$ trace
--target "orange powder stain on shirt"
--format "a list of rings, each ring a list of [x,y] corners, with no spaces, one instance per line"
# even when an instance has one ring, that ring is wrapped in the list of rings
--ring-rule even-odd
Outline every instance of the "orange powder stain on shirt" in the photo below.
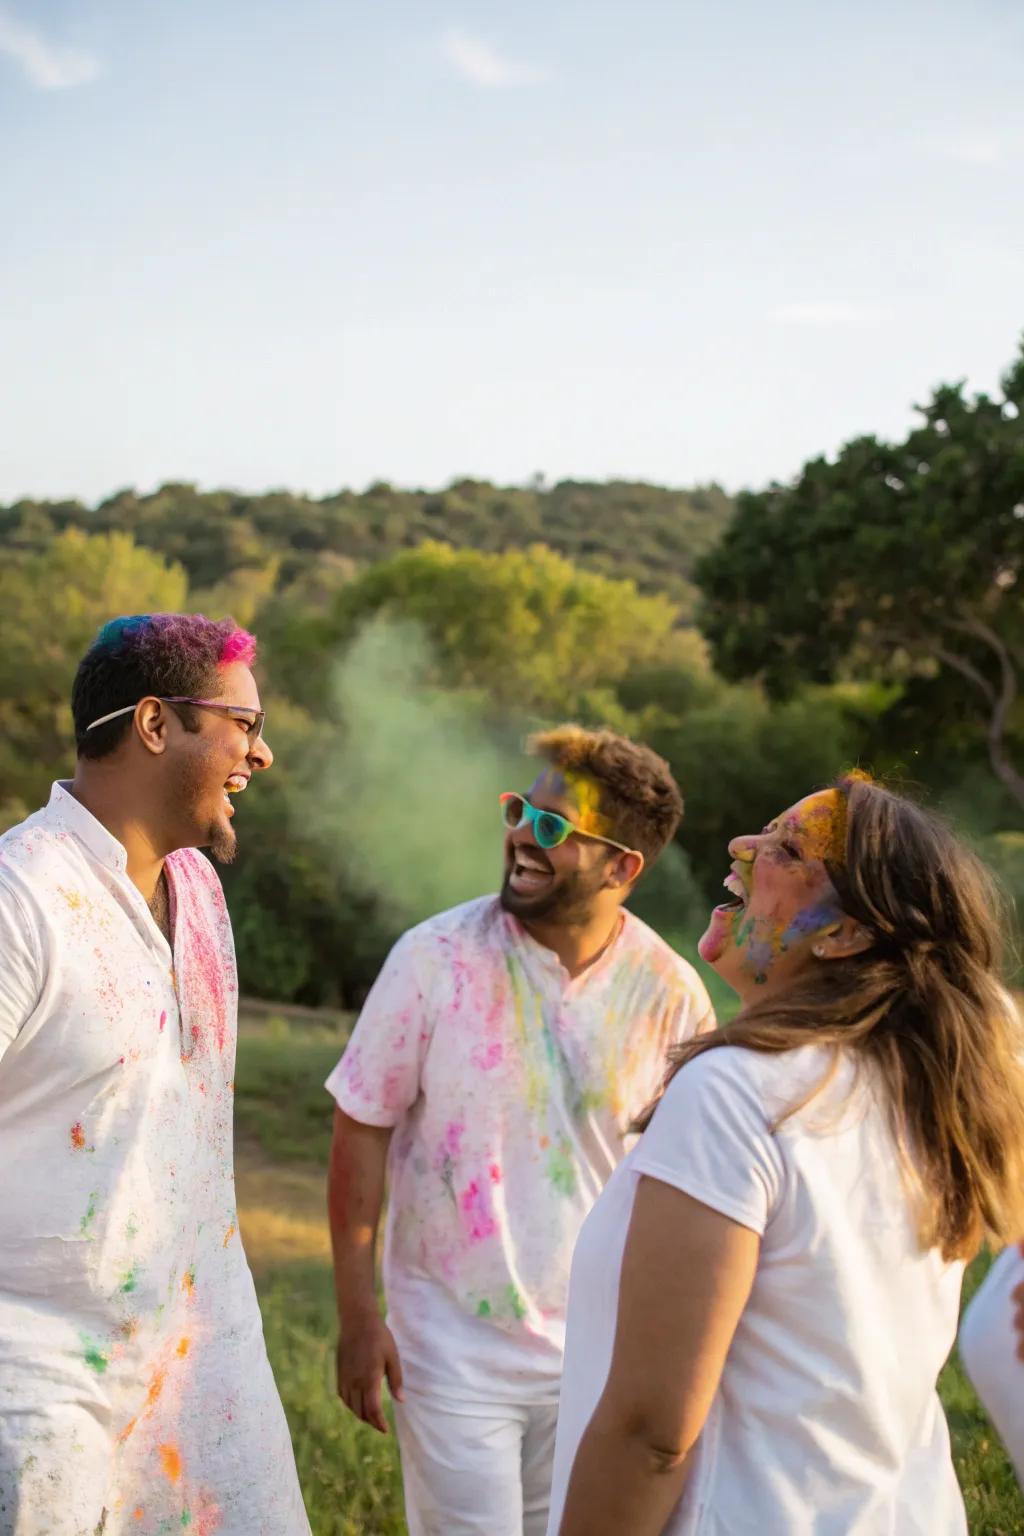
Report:
[[[163,1472],[170,1482],[176,1483],[180,1480],[182,1471],[182,1463],[180,1453],[177,1447],[172,1444],[160,1445],[159,1450]]]
[[[176,1353],[179,1357],[183,1358],[188,1353],[190,1346],[190,1339],[184,1336],[180,1341],[177,1348]]]
[[[161,1395],[166,1380],[166,1371],[165,1367],[159,1367],[154,1373],[151,1379],[145,1404],[144,1411],[153,1406]]]
[[[226,1248],[229,1242],[235,1233],[236,1227],[233,1222],[229,1227],[225,1235],[222,1246]]]

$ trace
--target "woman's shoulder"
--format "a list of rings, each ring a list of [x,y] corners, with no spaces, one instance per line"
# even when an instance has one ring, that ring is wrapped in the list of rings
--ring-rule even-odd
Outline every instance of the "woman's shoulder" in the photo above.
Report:
[[[831,1098],[835,1091],[846,1097],[855,1077],[855,1066],[845,1053],[816,1042],[782,1051],[762,1051],[724,1041],[695,1055],[681,1067],[667,1087],[665,1097],[677,1100],[709,1097],[745,1103],[772,1124],[806,1099]]]

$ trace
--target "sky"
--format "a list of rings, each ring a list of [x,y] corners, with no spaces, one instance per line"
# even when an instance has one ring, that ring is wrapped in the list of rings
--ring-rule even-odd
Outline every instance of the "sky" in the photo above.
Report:
[[[760,487],[862,432],[897,438],[936,383],[966,379],[973,389],[995,390],[1024,333],[1024,12],[1020,0],[577,0],[371,0],[0,0],[0,497],[100,497],[175,479],[252,491],[281,487],[317,494],[377,481],[435,488],[467,475],[517,485],[535,476]]]

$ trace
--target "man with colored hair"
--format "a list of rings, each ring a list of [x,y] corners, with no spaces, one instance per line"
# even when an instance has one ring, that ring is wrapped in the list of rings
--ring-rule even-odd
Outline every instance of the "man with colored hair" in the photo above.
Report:
[[[328,1086],[336,1101],[329,1192],[339,1318],[338,1389],[354,1414],[385,1432],[381,1392],[385,1374],[395,1401],[410,1536],[541,1536],[546,1527],[571,1254],[582,1221],[624,1153],[630,1118],[658,1092],[668,1046],[714,1024],[708,996],[695,971],[622,904],[672,838],[682,815],[682,797],[664,761],[614,733],[567,726],[532,739],[542,768],[528,794],[504,794],[504,878],[500,894],[471,901],[409,930],[391,951]],[[374,1286],[374,1250],[387,1178],[391,1184],[384,1261],[387,1325],[380,1317]]]
[[[74,780],[55,783],[48,805],[0,837],[0,1163],[6,1172],[0,1203],[0,1536],[90,1536],[189,1530],[209,1536],[300,1536],[308,1531],[285,1421],[267,1360],[257,1303],[237,1229],[232,1154],[232,1104],[237,994],[232,935],[219,880],[200,848],[227,862],[235,853],[232,795],[273,762],[252,670],[256,642],[230,620],[214,623],[198,615],[156,614],[117,619],[106,625],[79,665],[71,699],[78,755]]]

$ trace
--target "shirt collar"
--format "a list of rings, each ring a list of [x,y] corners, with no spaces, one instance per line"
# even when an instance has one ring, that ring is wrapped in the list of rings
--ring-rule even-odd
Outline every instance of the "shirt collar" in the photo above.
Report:
[[[634,915],[624,906],[620,911],[620,920],[614,936],[595,961],[577,976],[571,978],[555,952],[534,938],[518,918],[501,907],[501,912],[511,944],[518,946],[536,967],[550,976],[559,978],[565,987],[574,988],[581,987],[603,972],[630,947],[635,920]]]
[[[54,781],[45,814],[48,819],[58,824],[78,839],[99,863],[112,871],[123,874],[127,867],[127,853],[123,846],[71,793],[71,780]]]

